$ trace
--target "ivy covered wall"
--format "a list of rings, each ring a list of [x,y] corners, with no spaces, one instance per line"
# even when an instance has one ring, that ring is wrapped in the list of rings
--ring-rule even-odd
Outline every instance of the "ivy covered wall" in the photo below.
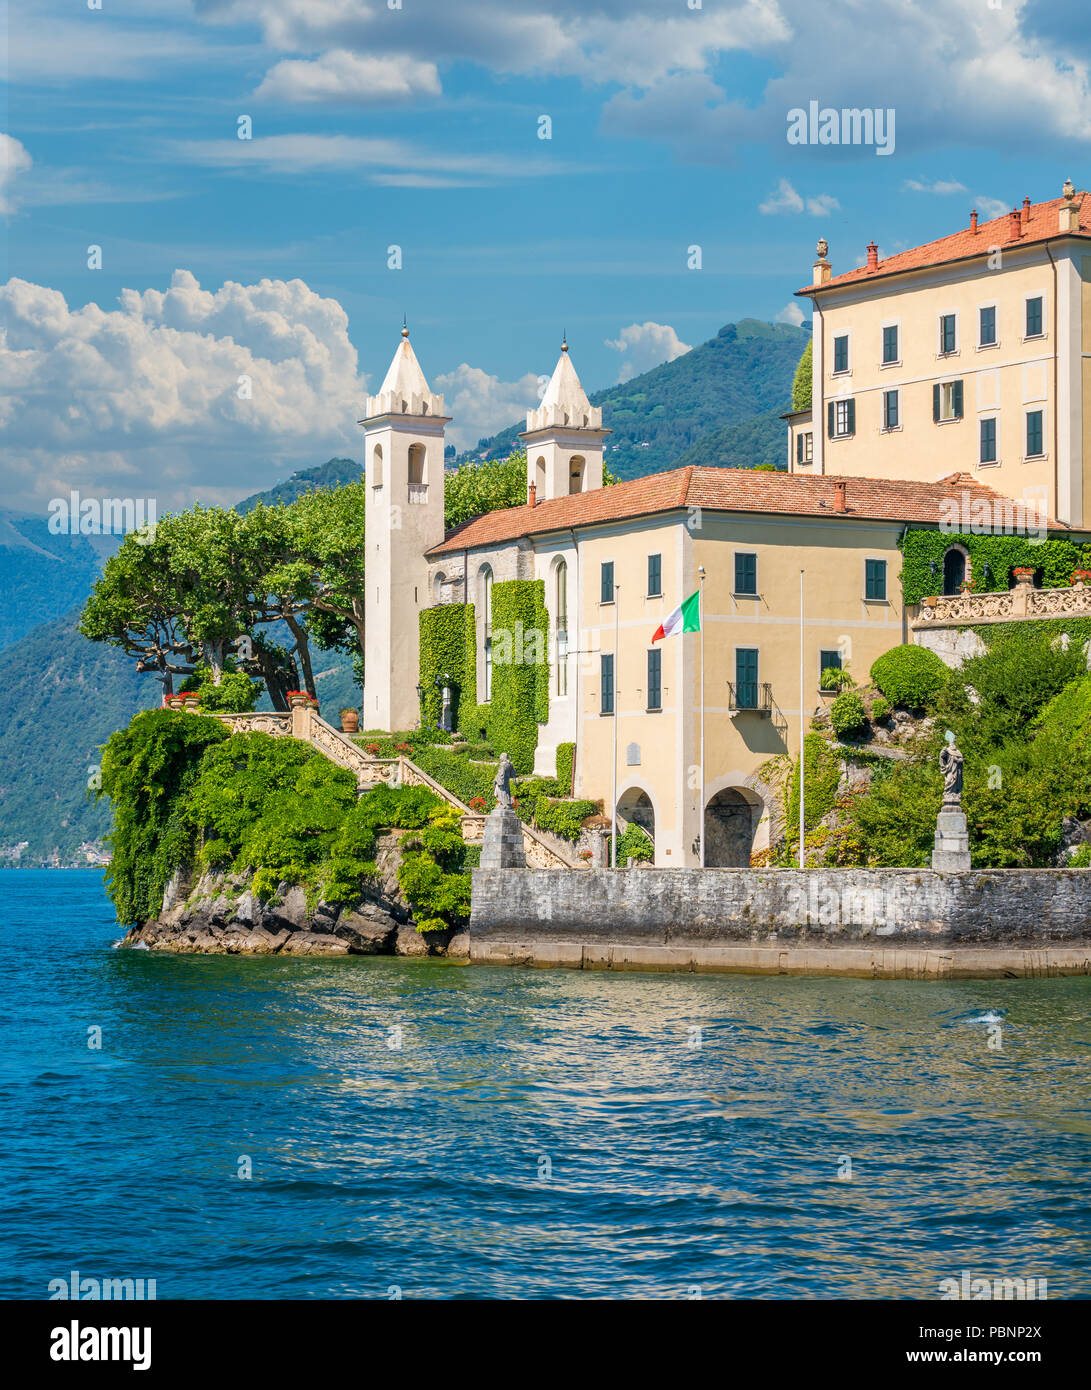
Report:
[[[1034,567],[1043,588],[1068,587],[1073,569],[1091,567],[1091,544],[1080,544],[1062,537],[1052,537],[1040,543],[1030,536],[959,533],[920,529],[907,529],[900,542],[903,555],[901,579],[905,604],[917,604],[924,597],[943,593],[943,556],[952,545],[961,545],[970,556],[972,592],[1006,591],[1013,584],[1011,570],[1018,565]]]

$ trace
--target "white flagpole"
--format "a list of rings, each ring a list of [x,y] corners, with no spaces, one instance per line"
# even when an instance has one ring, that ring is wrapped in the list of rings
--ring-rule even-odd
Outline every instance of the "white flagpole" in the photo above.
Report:
[[[799,666],[800,688],[800,753],[799,835],[800,839],[799,854],[799,869],[805,869],[805,756],[805,681],[804,570],[800,568],[800,662]]]
[[[704,566],[698,566],[699,584],[699,602],[698,606],[700,641],[700,766],[699,795],[699,829],[700,867],[704,868],[706,863],[705,824],[706,815],[705,810],[705,621],[703,596],[706,573]]]
[[[615,584],[615,638],[613,668],[613,750],[612,773],[611,862],[615,870],[618,866],[617,860],[617,756],[619,709],[618,704],[620,651],[619,646],[619,626],[620,586]]]

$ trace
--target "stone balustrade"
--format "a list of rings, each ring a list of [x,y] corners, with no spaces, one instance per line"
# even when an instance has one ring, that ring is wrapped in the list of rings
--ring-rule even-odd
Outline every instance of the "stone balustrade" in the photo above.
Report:
[[[1003,592],[964,593],[925,600],[912,624],[914,630],[1005,622],[1029,618],[1091,617],[1091,585],[1081,582],[1065,588],[1036,589],[1028,579],[1020,579],[1014,588]]]

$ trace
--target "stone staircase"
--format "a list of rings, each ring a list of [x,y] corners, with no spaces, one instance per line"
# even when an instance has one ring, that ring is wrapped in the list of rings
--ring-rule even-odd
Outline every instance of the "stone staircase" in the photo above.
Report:
[[[463,839],[468,843],[482,843],[486,817],[475,812],[405,755],[392,758],[371,757],[349,737],[329,724],[310,706],[296,706],[289,713],[257,712],[242,714],[221,714],[217,716],[234,733],[261,732],[276,736],[291,736],[306,742],[333,762],[353,773],[360,791],[367,791],[378,785],[427,787],[461,816]],[[535,829],[523,824],[524,849],[528,868],[585,869],[587,865],[555,836],[546,837]]]

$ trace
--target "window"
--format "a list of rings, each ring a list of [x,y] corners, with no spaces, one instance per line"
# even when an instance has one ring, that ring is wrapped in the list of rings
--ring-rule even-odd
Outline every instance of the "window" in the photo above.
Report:
[[[661,554],[653,554],[648,556],[648,578],[647,597],[658,597],[662,595],[661,578]]]
[[[849,335],[842,335],[834,338],[833,343],[833,374],[842,373],[849,371]]]
[[[614,653],[600,653],[600,714],[614,714]]]
[[[556,695],[561,696],[567,695],[567,565],[563,560],[557,565],[556,574],[555,607],[555,618],[557,633],[556,679]]]
[[[754,595],[758,593],[756,575],[757,555],[753,553],[736,552],[734,559],[735,566],[734,589],[735,594]]]
[[[806,464],[812,462],[813,456],[813,436],[811,431],[796,433],[796,464]]]
[[[842,670],[842,658],[840,649],[820,649],[819,656],[819,679],[820,689],[826,690],[836,688],[823,683],[822,676],[825,671],[831,669]]]
[[[996,330],[996,306],[986,306],[979,309],[979,347],[993,346],[997,345]]]
[[[963,416],[963,381],[956,381],[933,384],[933,421],[944,421],[961,420]]]
[[[997,422],[995,417],[980,419],[980,441],[979,462],[984,464],[997,462]]]
[[[844,438],[851,437],[855,432],[855,401],[850,398],[829,402],[828,407],[828,431],[830,438]]]
[[[957,346],[956,314],[941,315],[939,322],[939,352],[941,356],[955,353]]]
[[[481,574],[482,599],[484,671],[484,702],[488,703],[491,699],[493,668],[491,627],[493,574],[490,567],[486,567]]]
[[[883,409],[883,420],[882,427],[885,431],[900,428],[899,407],[899,390],[889,390],[882,393]]]
[[[661,710],[661,666],[662,650],[657,648],[647,650],[647,710],[652,711]]]
[[[883,366],[899,362],[899,330],[897,325],[889,325],[882,328],[882,360]]]
[[[865,559],[865,599],[873,601],[884,601],[887,596],[887,561],[880,559]]]
[[[740,709],[756,709],[758,704],[758,650],[753,648],[736,648],[736,707]]]
[[[1044,453],[1043,428],[1043,413],[1040,409],[1026,412],[1026,442],[1025,457],[1030,458],[1040,456]]]
[[[602,562],[600,570],[600,604],[613,604],[615,595],[614,576],[614,562]]]
[[[1043,336],[1043,300],[1041,296],[1037,296],[1026,299],[1025,326],[1025,334],[1027,338]]]

